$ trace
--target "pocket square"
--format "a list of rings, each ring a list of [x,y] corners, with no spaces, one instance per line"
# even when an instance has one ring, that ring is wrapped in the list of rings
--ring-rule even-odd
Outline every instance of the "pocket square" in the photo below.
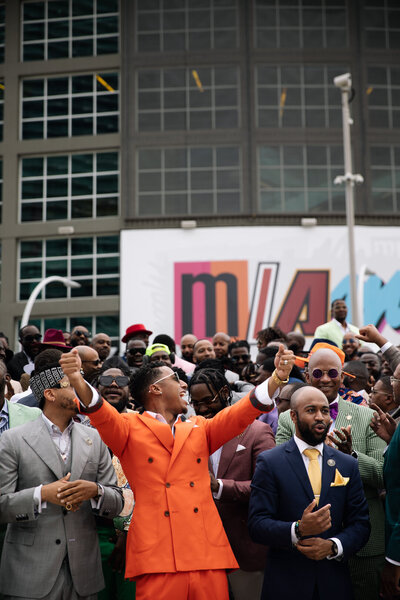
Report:
[[[240,444],[239,443],[236,449],[236,452],[243,450],[244,450],[247,448],[242,445]]]
[[[346,486],[349,481],[350,477],[343,477],[340,473],[338,469],[336,469],[335,472],[335,477],[334,482],[333,482],[329,485],[332,487]]]

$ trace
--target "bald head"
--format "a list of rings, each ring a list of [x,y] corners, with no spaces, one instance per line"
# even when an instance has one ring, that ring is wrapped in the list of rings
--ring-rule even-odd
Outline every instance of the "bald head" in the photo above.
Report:
[[[318,389],[311,387],[304,387],[299,389],[292,395],[290,403],[291,410],[290,415],[296,430],[296,436],[314,447],[324,441],[328,433],[331,421],[329,410],[329,404],[325,395]]]
[[[302,386],[293,393],[290,399],[290,409],[297,410],[301,407],[306,406],[309,401],[315,399],[323,401],[324,404],[328,405],[327,399],[323,393],[319,390],[310,386]]]
[[[336,400],[343,379],[342,370],[342,364],[340,358],[333,350],[323,348],[318,350],[310,356],[306,376],[306,381],[319,390],[324,393],[329,402]]]
[[[214,349],[216,357],[220,359],[228,355],[230,340],[231,342],[230,336],[223,332],[217,332],[213,337],[212,342]]]
[[[185,334],[181,339],[180,343],[182,356],[186,360],[192,362],[193,358],[193,352],[194,346],[198,338],[193,334]]]
[[[81,359],[82,363],[82,370],[84,374],[84,378],[90,382],[94,377],[100,371],[101,367],[101,361],[98,354],[96,350],[88,346],[77,346],[76,348]]]

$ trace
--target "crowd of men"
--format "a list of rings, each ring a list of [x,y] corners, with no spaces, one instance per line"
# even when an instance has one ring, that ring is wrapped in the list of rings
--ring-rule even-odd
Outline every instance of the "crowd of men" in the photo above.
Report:
[[[121,340],[126,347],[120,357],[106,332],[92,336],[86,327],[78,325],[69,333],[49,328],[43,335],[32,323],[19,330],[20,352],[12,354],[6,336],[0,332],[0,537],[2,549],[0,572],[0,597],[9,600],[41,598],[47,600],[155,600],[276,600],[371,600],[400,598],[400,426],[400,351],[371,324],[359,329],[347,322],[347,305],[341,298],[332,302],[332,320],[318,327],[308,351],[303,334],[269,327],[257,333],[257,353],[253,356],[247,340],[233,339],[225,332],[216,332],[211,341],[187,332],[177,343],[167,334],[155,335],[140,322],[129,326]]]

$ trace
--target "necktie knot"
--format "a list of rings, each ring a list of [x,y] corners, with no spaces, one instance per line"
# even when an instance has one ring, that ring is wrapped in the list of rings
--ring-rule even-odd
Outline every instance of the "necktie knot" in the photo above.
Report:
[[[318,449],[314,448],[308,448],[303,451],[303,452],[305,456],[311,460],[318,460],[319,455],[320,453]]]

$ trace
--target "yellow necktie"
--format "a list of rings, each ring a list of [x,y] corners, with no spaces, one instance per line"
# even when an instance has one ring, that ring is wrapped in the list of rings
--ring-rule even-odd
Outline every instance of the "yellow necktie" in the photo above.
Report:
[[[320,497],[321,487],[321,471],[318,459],[320,453],[318,449],[312,448],[308,448],[303,451],[304,455],[309,458],[308,473],[311,485],[315,496],[316,504],[318,505]]]

